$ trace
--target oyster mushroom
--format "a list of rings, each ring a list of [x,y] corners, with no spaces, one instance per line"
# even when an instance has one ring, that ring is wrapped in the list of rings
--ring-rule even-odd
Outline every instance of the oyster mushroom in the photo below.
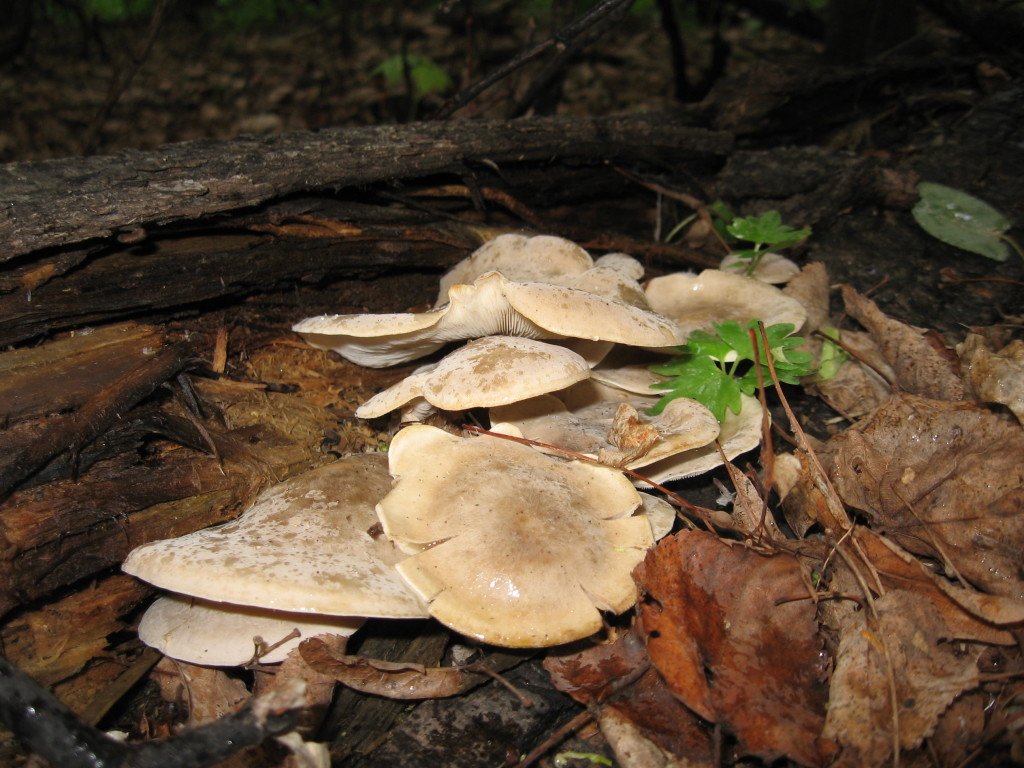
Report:
[[[232,522],[176,538],[149,543],[132,550],[122,567],[126,572],[169,591],[217,602],[292,612],[364,617],[417,618],[427,616],[424,603],[408,588],[392,566],[400,556],[384,537],[373,538],[368,531],[378,524],[373,505],[391,489],[385,457],[379,454],[354,455],[295,477],[262,493],[248,511]]]
[[[447,342],[493,335],[511,335],[537,339],[580,339],[659,347],[682,343],[676,323],[652,311],[578,289],[538,282],[515,283],[497,272],[487,272],[470,284],[454,284],[449,291],[449,304],[427,312],[372,315],[329,315],[307,318],[293,327],[310,345],[333,350],[350,361],[369,367],[382,367],[416,359],[437,350]]]
[[[552,458],[523,445],[494,437],[459,438],[427,425],[414,425],[401,430],[392,441],[388,459],[397,484],[377,506],[385,533],[412,556],[396,565],[399,572],[429,605],[430,613],[452,629],[483,642],[512,647],[539,647],[563,643],[591,635],[602,627],[601,611],[623,612],[637,600],[630,572],[653,543],[651,525],[644,515],[631,516],[641,500],[630,482],[618,470]]]
[[[269,650],[258,655],[259,662],[266,664],[278,663],[304,639],[323,634],[350,636],[362,625],[365,619],[352,617],[319,616],[216,603],[180,596],[166,596],[158,599],[147,609],[139,624],[138,633],[142,642],[179,661],[208,666],[240,666],[251,660],[258,651],[255,641],[258,637]]]
[[[528,338],[504,336],[490,336],[472,341],[448,355],[437,364],[426,366],[362,404],[355,412],[359,418],[375,418],[419,398],[440,409],[455,411],[484,406],[501,405],[567,387],[588,377],[591,371],[586,360],[569,349]]]
[[[678,322],[684,337],[696,330],[712,331],[713,323],[734,320],[744,324],[754,319],[761,319],[766,326],[788,322],[799,330],[806,318],[806,311],[800,302],[786,295],[779,289],[755,279],[708,268],[699,274],[676,273],[652,279],[647,285],[646,294],[649,304],[655,311]]]

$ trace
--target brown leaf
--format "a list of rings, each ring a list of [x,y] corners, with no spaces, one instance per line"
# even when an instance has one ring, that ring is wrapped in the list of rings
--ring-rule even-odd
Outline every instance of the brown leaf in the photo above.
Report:
[[[802,329],[796,329],[807,336],[827,324],[829,317],[829,280],[827,270],[823,262],[812,262],[803,266],[799,273],[792,278],[782,290],[784,294],[796,299],[803,305],[807,313],[807,318]]]
[[[968,390],[972,396],[983,402],[999,403],[1008,407],[1014,414],[1020,423],[1024,425],[1024,341],[1015,340],[998,352],[989,351],[982,336],[969,333],[963,343],[957,346],[957,352],[960,357],[962,373]]]
[[[940,350],[925,332],[888,317],[882,313],[874,302],[847,286],[842,286],[842,294],[848,313],[868,330],[881,350],[887,362],[895,372],[898,385],[905,391],[942,400],[960,401],[965,397],[964,387],[944,349]]]
[[[465,667],[428,667],[415,663],[383,661],[336,653],[320,638],[311,638],[300,643],[298,650],[304,661],[316,671],[361,692],[393,699],[408,700],[443,698],[464,693],[490,680],[490,676],[483,672],[470,670],[485,668],[495,673],[510,668],[524,659],[523,655],[495,653],[478,664]]]
[[[785,755],[803,764],[815,765],[822,761],[818,740],[824,720],[824,688],[821,684],[821,650],[813,602],[799,599],[807,591],[796,559],[788,555],[762,556],[740,546],[729,546],[715,536],[701,532],[683,532],[667,538],[649,553],[634,575],[645,596],[638,611],[641,630],[647,635],[650,658],[677,697],[701,717],[727,726],[737,737],[741,750],[771,760]]]
[[[731,519],[737,530],[757,542],[764,540],[771,542],[780,542],[786,537],[778,527],[771,509],[757,491],[752,481],[731,462],[726,461],[725,465],[735,490]]]
[[[830,460],[825,468],[844,503],[868,513],[875,528],[886,531],[905,549],[946,562],[969,581],[990,592],[1024,601],[1024,584],[1020,577],[1020,554],[1024,541],[1024,430],[971,403],[955,403],[904,395],[891,398],[869,418],[829,440]]]
[[[645,765],[635,759],[638,750],[643,750],[650,755],[648,765],[688,767],[713,766],[714,751],[711,731],[686,707],[675,698],[658,672],[651,668],[636,683],[616,696],[600,711],[599,722],[620,763],[626,766]],[[665,758],[660,764],[654,761],[659,753]]]
[[[895,543],[865,528],[857,528],[852,535],[860,550],[866,555],[885,588],[911,590],[919,599],[929,601],[940,615],[949,632],[947,638],[1002,645],[1016,645],[1016,640],[1010,631],[1000,629],[1000,625],[1013,625],[1024,622],[1024,603],[998,596],[985,595],[974,590],[957,586],[937,575]]]
[[[868,414],[890,396],[892,390],[887,381],[896,381],[897,375],[887,363],[870,335],[856,331],[843,330],[841,336],[842,344],[853,356],[842,364],[832,378],[813,382],[807,388],[818,395],[835,410],[849,420],[854,420]]]
[[[695,766],[711,763],[713,752],[709,730],[671,692],[658,672],[652,668],[642,639],[635,629],[620,635],[611,643],[597,644],[573,653],[549,653],[543,664],[555,686],[583,704],[601,704],[599,722],[620,763],[627,766],[674,765],[676,757]]]
[[[194,665],[164,657],[154,668],[154,677],[159,686],[164,699],[171,702],[184,702],[188,709],[189,716],[188,723],[192,726],[210,722],[238,710],[252,698],[242,681],[230,677],[221,669]]]
[[[940,716],[960,693],[978,685],[977,660],[980,652],[975,645],[962,654],[951,644],[940,639],[948,630],[934,605],[905,590],[892,590],[874,601],[874,615],[869,622],[868,611],[848,614],[842,628],[831,686],[824,734],[845,747],[838,765],[879,766],[891,760],[894,744],[893,732],[897,722],[900,749],[913,749],[934,731]],[[897,703],[897,717],[893,718],[892,701]]]
[[[637,410],[629,403],[623,403],[618,406],[609,431],[609,442],[619,450],[613,451],[601,448],[598,455],[599,461],[615,466],[623,466],[644,455],[656,444],[662,440],[661,435],[653,425],[641,422]]]

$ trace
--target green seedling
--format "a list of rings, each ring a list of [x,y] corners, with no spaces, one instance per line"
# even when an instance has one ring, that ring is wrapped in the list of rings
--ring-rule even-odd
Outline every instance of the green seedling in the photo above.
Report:
[[[819,330],[825,338],[821,348],[817,373],[818,380],[825,381],[834,377],[842,365],[850,356],[845,350],[836,343],[840,340],[840,330],[831,326],[824,326]]]
[[[666,381],[651,385],[656,389],[668,390],[649,411],[649,415],[658,415],[672,399],[684,397],[696,400],[708,407],[720,422],[724,420],[727,409],[738,414],[742,405],[741,394],[753,395],[758,385],[758,368],[749,331],[757,328],[757,320],[743,324],[733,320],[714,324],[715,334],[697,330],[690,335],[679,356],[666,363],[649,367],[651,371],[670,377]],[[793,324],[776,324],[766,328],[767,351],[764,338],[758,338],[758,359],[760,363],[761,379],[766,387],[772,383],[767,361],[770,352],[777,378],[784,383],[795,384],[814,371],[811,354],[795,349],[804,343],[803,338],[789,335],[795,330]]]
[[[382,76],[388,88],[395,88],[404,83],[407,69],[413,88],[413,98],[419,99],[443,92],[453,84],[450,76],[430,58],[413,54],[405,55],[397,54],[386,59],[375,67],[370,74]]]
[[[769,247],[775,250],[780,250],[791,247],[801,242],[811,234],[811,228],[797,229],[782,223],[780,214],[772,209],[757,217],[753,216],[737,218],[727,227],[727,232],[736,239],[753,243],[753,248],[738,250],[734,254],[747,261],[747,265],[744,274],[749,277],[754,271]]]
[[[1009,219],[987,203],[962,191],[939,184],[923,182],[918,185],[920,199],[912,210],[913,217],[928,234],[952,246],[999,261],[1005,261],[1009,256],[1011,247],[1024,259],[1024,254],[1018,244],[1005,233],[1013,226]]]

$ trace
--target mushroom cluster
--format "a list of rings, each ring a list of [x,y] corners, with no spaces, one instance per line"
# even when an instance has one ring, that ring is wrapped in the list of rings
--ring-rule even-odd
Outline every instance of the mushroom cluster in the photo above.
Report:
[[[467,342],[360,405],[356,416],[374,419],[401,408],[406,425],[393,438],[387,455],[354,455],[271,488],[242,517],[226,525],[138,548],[130,554],[124,570],[176,594],[155,603],[143,620],[139,635],[166,653],[193,663],[238,664],[253,656],[255,634],[267,642],[254,648],[264,661],[280,659],[301,635],[354,632],[363,617],[432,617],[480,642],[513,647],[551,646],[586,637],[601,629],[603,612],[622,613],[637,599],[630,573],[654,541],[673,527],[674,511],[666,502],[638,491],[622,470],[636,470],[655,483],[703,472],[758,445],[762,410],[752,397],[720,424],[707,408],[693,400],[675,399],[657,417],[647,414],[657,399],[647,361],[684,343],[690,331],[726,319],[803,324],[803,306],[766,283],[716,270],[653,279],[644,290],[641,264],[622,253],[594,259],[579,246],[557,237],[506,234],[487,243],[443,276],[436,305],[429,312],[308,317],[293,328],[309,343],[364,366],[381,367],[422,359],[452,342]],[[422,423],[427,413],[486,409],[494,434],[462,436]],[[573,461],[546,445],[584,455]]]

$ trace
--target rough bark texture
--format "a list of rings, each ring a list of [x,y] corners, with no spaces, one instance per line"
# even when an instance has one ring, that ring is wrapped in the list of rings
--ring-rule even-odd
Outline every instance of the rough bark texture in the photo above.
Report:
[[[198,218],[254,206],[289,195],[313,191],[331,191],[380,181],[443,174],[465,175],[480,166],[563,160],[676,162],[724,156],[731,147],[731,135],[682,126],[665,117],[553,118],[508,121],[440,123],[290,133],[271,138],[243,138],[228,142],[203,141],[171,145],[154,152],[126,151],[110,156],[10,164],[0,169],[0,200],[5,201],[0,226],[0,260],[37,250],[125,232],[130,237],[138,228]]]

